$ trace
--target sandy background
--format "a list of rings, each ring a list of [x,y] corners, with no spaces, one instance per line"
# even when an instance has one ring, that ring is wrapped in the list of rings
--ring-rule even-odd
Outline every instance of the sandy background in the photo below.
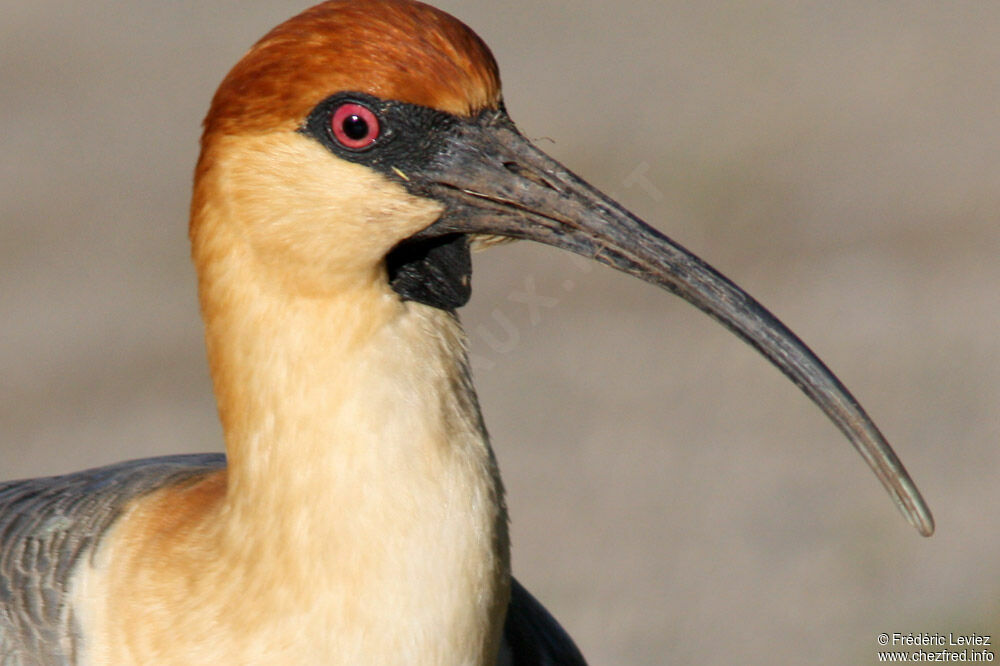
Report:
[[[1000,633],[1000,259],[1000,3],[763,1],[754,3],[439,1],[487,39],[501,64],[509,109],[524,131],[558,158],[735,279],[796,330],[853,390],[894,444],[935,511],[939,532],[926,541],[905,523],[859,458],[818,411],[755,353],[691,307],[638,282],[543,247],[503,247],[477,257],[474,300],[463,313],[476,355],[478,387],[509,490],[516,573],[562,620],[594,664],[874,664],[878,632]],[[186,213],[199,124],[216,85],[254,39],[304,6],[297,2],[1,0],[0,33],[0,479],[63,472],[131,457],[220,449],[186,243]],[[531,288],[550,299],[534,319],[516,295]]]

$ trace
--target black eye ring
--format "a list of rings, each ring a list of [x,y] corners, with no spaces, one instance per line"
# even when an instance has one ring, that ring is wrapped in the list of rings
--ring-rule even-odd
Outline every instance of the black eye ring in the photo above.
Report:
[[[355,101],[348,101],[337,106],[333,112],[330,122],[334,139],[344,148],[354,151],[363,151],[369,149],[379,137],[381,131],[379,119],[373,111],[366,106]]]

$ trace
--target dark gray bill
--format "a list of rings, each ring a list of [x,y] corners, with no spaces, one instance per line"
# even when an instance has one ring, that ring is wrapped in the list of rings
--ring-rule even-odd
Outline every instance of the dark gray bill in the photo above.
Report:
[[[493,112],[452,129],[445,148],[410,187],[445,202],[447,210],[441,219],[414,239],[430,238],[452,233],[493,235],[532,240],[567,249],[663,287],[703,310],[761,352],[821,408],[854,445],[887,490],[905,517],[926,537],[934,532],[933,516],[899,459],[865,411],[835,376],[787,327],[745,292],[706,263],[648,225],[544,154],[523,137],[503,112]]]

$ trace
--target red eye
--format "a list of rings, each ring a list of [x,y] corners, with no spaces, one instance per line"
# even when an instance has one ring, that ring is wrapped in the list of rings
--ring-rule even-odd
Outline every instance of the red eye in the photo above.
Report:
[[[344,147],[351,150],[364,150],[371,146],[379,136],[380,127],[377,116],[368,108],[360,104],[352,102],[347,102],[337,107],[333,114],[331,122],[334,136],[339,143]]]

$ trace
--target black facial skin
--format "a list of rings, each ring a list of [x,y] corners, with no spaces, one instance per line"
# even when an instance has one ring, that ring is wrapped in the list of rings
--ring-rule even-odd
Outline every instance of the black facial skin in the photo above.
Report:
[[[419,176],[434,159],[442,153],[448,136],[460,122],[471,122],[430,108],[394,101],[386,101],[360,92],[346,92],[334,95],[321,102],[310,114],[300,131],[317,140],[339,158],[371,167],[416,194],[426,196]],[[471,296],[471,261],[468,238],[463,234],[455,233],[432,238],[404,240],[386,258],[391,288],[402,298],[450,311],[465,305]],[[380,133],[373,143],[359,151],[342,146],[335,138],[331,122],[335,109],[347,102],[363,104],[379,118]]]
[[[316,139],[340,158],[368,166],[404,184],[397,170],[407,174],[420,172],[440,150],[445,138],[462,119],[434,109],[396,101],[386,101],[364,93],[354,92],[342,92],[329,97],[315,107],[300,131]],[[344,103],[357,103],[370,109],[379,119],[380,133],[373,143],[357,150],[344,147],[335,138],[331,122],[335,110]]]

